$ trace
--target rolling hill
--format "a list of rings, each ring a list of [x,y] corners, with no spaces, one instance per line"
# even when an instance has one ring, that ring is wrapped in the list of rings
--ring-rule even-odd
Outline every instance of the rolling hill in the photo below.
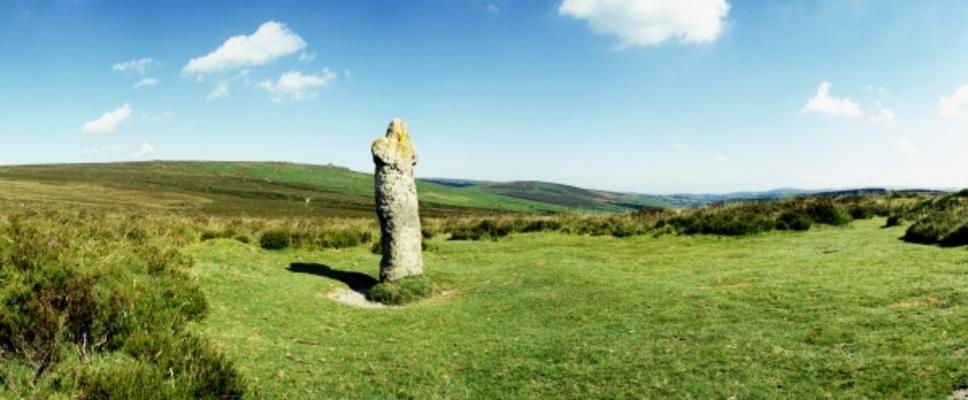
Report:
[[[373,175],[338,167],[268,162],[154,162],[93,164],[61,164],[0,167],[0,200],[80,203],[94,205],[157,209],[204,215],[274,216],[326,215],[337,216],[372,216]],[[560,212],[568,209],[559,205],[506,196],[474,187],[458,188],[427,182],[418,182],[422,211],[428,216],[458,213],[529,212]]]

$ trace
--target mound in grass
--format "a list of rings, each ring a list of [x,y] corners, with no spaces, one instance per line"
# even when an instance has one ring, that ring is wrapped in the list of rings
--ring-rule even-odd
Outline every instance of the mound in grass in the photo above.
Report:
[[[934,200],[927,200],[909,213],[914,222],[908,229],[903,239],[910,242],[929,244],[938,244],[946,246],[953,246],[968,245],[968,189]]]
[[[388,281],[382,282],[372,287],[367,294],[367,299],[373,301],[389,305],[402,305],[414,302],[428,297],[433,294],[433,285],[430,279],[423,275],[409,277],[394,281]]]

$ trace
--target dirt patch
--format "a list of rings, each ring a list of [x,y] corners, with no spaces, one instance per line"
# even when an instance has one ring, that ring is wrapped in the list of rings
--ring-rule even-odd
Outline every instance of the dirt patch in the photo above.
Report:
[[[724,283],[717,285],[718,288],[731,289],[736,289],[748,287],[752,282],[751,280],[741,280],[736,282],[730,283]]]
[[[949,399],[954,400],[968,400],[968,388],[961,388],[956,390],[955,390],[949,398]]]
[[[939,298],[934,297],[930,297],[926,299],[916,299],[903,301],[895,303],[888,306],[891,308],[901,308],[905,309],[925,307],[931,307],[938,306],[942,303]]]
[[[328,294],[328,297],[333,300],[351,306],[363,308],[386,308],[389,307],[382,303],[369,301],[363,293],[349,289],[343,288],[337,288]]]

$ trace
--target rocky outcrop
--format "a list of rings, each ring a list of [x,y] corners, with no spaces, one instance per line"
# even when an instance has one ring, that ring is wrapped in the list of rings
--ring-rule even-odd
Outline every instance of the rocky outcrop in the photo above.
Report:
[[[371,148],[375,169],[375,185],[376,211],[381,227],[381,238],[382,254],[380,280],[394,280],[422,273],[422,241],[417,195],[413,172],[413,168],[417,161],[417,154],[412,142],[406,125],[401,119],[395,119],[390,123],[385,136],[374,141]]]

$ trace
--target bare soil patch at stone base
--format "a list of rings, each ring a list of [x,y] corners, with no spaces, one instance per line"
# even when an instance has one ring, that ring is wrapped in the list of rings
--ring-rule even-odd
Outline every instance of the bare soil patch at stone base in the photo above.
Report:
[[[351,306],[365,308],[387,308],[387,305],[377,302],[369,301],[363,293],[349,289],[343,288],[338,288],[327,294],[329,299]]]

